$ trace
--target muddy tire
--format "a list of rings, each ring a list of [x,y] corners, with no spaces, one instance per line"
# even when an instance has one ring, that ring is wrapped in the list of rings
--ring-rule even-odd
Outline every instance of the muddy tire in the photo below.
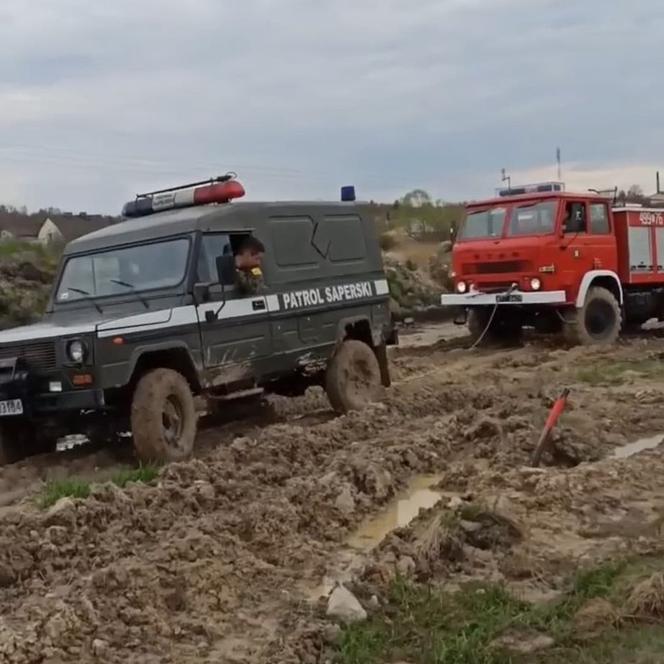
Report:
[[[197,427],[197,416],[192,392],[186,379],[178,372],[168,369],[156,369],[145,374],[138,382],[133,398],[131,412],[131,425],[135,450],[140,461],[157,463],[179,461],[189,458],[193,450]]]
[[[574,310],[571,315],[567,316],[568,321],[565,325],[564,333],[568,342],[574,345],[611,345],[616,341],[620,333],[622,325],[622,314],[620,306],[614,295],[608,290],[602,287],[591,287],[588,291],[583,307]]]
[[[381,372],[378,360],[372,348],[362,341],[350,339],[343,342],[329,363],[325,378],[325,388],[330,402],[334,410],[339,413],[361,410],[379,398],[382,390],[381,381]]]

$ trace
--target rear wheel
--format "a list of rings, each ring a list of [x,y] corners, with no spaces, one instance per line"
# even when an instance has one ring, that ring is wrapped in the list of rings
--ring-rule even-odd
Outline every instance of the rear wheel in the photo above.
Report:
[[[622,315],[620,306],[615,296],[608,290],[602,287],[591,287],[588,291],[583,307],[573,310],[571,318],[565,326],[565,336],[570,343],[577,345],[613,344],[619,336],[622,324]]]
[[[370,403],[376,401],[381,395],[381,371],[378,360],[372,348],[362,341],[351,339],[343,342],[331,360],[326,371],[325,384],[327,395],[334,410],[340,413],[362,410]]]
[[[189,457],[193,450],[197,427],[197,416],[192,392],[186,379],[179,373],[170,369],[156,369],[145,374],[139,381],[134,394],[131,412],[131,422],[135,451],[140,460],[147,462],[165,462],[180,461]]]

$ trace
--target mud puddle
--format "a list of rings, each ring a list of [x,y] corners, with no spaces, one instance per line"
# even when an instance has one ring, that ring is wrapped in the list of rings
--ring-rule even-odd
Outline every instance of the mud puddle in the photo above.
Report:
[[[348,538],[346,545],[352,549],[365,553],[370,551],[383,541],[386,536],[396,529],[409,525],[417,516],[421,510],[432,508],[442,500],[444,496],[443,492],[432,489],[442,478],[438,475],[426,475],[416,477],[410,482],[405,490],[396,495],[392,501],[377,515],[363,522],[353,534]]]
[[[638,440],[618,448],[614,452],[612,457],[618,459],[627,459],[643,451],[655,449],[659,447],[664,441],[664,433],[661,433],[654,436],[642,438]]]
[[[396,495],[378,514],[365,520],[346,540],[341,551],[335,556],[335,560],[323,578],[320,584],[304,589],[306,595],[314,601],[330,593],[336,585],[349,582],[353,576],[363,565],[363,558],[382,542],[390,533],[399,528],[408,526],[418,515],[420,511],[432,508],[446,498],[452,495],[432,488],[440,482],[442,475],[421,475],[412,479],[404,490]]]

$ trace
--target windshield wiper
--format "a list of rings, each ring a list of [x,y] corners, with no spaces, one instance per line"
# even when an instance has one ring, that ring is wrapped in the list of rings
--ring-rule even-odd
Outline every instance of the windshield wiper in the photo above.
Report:
[[[95,307],[100,314],[103,314],[103,310],[91,294],[91,293],[85,290],[73,287],[68,287],[67,290],[84,296],[84,298],[90,301]]]
[[[137,291],[134,285],[124,281],[116,279],[110,279],[111,282],[124,287],[130,290],[142,303],[146,309],[149,309],[149,304],[147,300]]]

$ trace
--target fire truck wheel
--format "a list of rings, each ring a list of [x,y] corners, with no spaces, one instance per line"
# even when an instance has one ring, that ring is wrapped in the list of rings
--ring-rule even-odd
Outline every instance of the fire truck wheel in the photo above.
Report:
[[[602,287],[591,287],[588,292],[583,307],[574,311],[572,320],[565,325],[565,335],[572,344],[584,345],[603,344],[610,345],[616,341],[620,333],[622,322],[622,316],[620,306],[614,295],[608,290]]]
[[[351,339],[344,341],[329,363],[325,378],[325,387],[330,403],[335,411],[341,413],[362,410],[372,402],[377,400],[381,393],[381,372],[379,363],[375,353],[370,346],[359,340]]]
[[[165,462],[180,461],[189,457],[193,450],[197,427],[197,417],[193,395],[187,380],[179,373],[173,370],[163,368],[150,371],[139,380],[134,394],[131,411],[131,421],[134,445],[137,455],[142,462]]]

